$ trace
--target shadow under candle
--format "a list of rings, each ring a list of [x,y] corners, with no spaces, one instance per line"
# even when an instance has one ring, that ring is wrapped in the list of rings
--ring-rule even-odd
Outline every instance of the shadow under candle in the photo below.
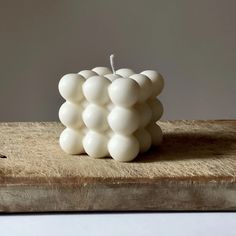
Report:
[[[191,159],[205,159],[220,158],[224,158],[231,154],[235,150],[236,144],[236,136],[217,132],[209,134],[205,132],[189,133],[184,132],[182,133],[173,133],[175,132],[165,134],[161,146],[151,148],[147,153],[141,154],[136,158],[135,162],[148,162],[167,161],[171,161]]]

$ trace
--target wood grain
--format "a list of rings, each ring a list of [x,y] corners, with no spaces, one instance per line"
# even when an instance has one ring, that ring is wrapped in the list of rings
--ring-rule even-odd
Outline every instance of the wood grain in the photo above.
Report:
[[[34,212],[57,211],[163,211],[223,210],[236,210],[236,121],[230,121],[187,121],[159,122],[164,132],[164,140],[162,146],[138,157],[136,161],[131,163],[119,163],[109,158],[96,160],[84,155],[77,155],[71,156],[63,153],[58,144],[58,139],[63,126],[57,122],[35,123],[0,123],[0,212]]]

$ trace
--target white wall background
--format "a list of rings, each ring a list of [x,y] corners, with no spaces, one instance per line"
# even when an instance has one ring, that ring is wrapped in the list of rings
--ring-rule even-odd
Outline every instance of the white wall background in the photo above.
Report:
[[[135,0],[54,0],[50,1],[42,0],[0,0],[0,108],[1,112],[0,121],[35,121],[57,120],[57,111],[62,101],[57,90],[58,79],[64,74],[101,65],[109,66],[108,56],[112,53],[116,53],[116,61],[117,67],[130,67],[138,71],[150,68],[155,69],[162,73],[166,79],[166,87],[161,97],[165,108],[165,114],[163,119],[212,119],[235,118],[236,114],[235,104],[236,98],[236,25],[236,1],[232,0]]]

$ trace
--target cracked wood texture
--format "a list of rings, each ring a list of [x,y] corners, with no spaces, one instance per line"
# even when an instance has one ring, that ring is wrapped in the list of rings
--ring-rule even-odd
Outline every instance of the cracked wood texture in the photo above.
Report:
[[[92,159],[85,155],[67,155],[60,148],[58,144],[59,135],[63,129],[62,125],[56,122],[34,123],[0,123],[0,212],[44,212],[67,211],[168,211],[236,210],[236,121],[188,121],[158,122],[165,133],[162,146],[141,155],[133,163],[119,163],[109,158],[103,159]]]

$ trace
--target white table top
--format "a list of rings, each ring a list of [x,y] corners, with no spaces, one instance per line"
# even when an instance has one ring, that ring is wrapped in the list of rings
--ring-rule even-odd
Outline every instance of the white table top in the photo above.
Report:
[[[204,235],[211,236],[220,236],[224,235],[231,236],[236,236],[236,213],[119,213],[105,213],[101,214],[95,213],[84,213],[82,214],[53,214],[31,215],[0,215],[0,235],[3,236],[29,236],[66,235],[70,236],[77,235],[84,235],[88,236],[93,235],[100,236],[107,236],[126,235],[131,236],[135,234],[138,235],[156,235],[160,236],[164,235],[187,236],[199,236]]]

